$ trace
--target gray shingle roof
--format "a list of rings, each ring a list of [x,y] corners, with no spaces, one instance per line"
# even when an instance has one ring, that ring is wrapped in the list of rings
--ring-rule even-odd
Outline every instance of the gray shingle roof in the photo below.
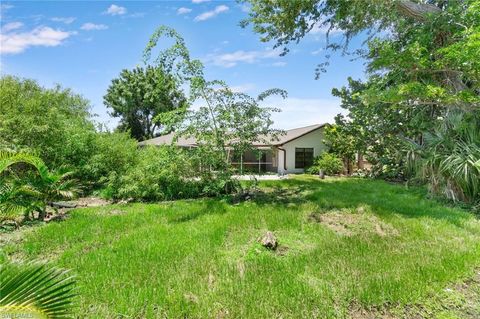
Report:
[[[282,145],[288,142],[298,138],[306,134],[316,130],[326,125],[327,124],[317,124],[288,130],[285,131],[285,134],[278,136],[276,140],[269,136],[265,137],[260,139],[270,141],[268,145]],[[154,138],[140,142],[139,141],[139,145],[143,146],[148,145],[169,145],[173,143],[175,133],[171,133]],[[181,147],[196,147],[196,140],[192,137],[186,138],[180,137],[175,144]],[[254,144],[254,146],[265,146],[265,143],[259,142]]]

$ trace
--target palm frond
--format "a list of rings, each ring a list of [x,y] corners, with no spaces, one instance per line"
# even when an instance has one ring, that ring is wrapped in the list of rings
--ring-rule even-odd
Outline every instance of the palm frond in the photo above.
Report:
[[[36,168],[40,174],[41,174],[49,170],[44,163],[39,157],[26,153],[18,153],[7,151],[0,151],[0,173],[4,172],[7,168],[15,164],[20,163],[24,163],[29,164]]]
[[[450,112],[442,124],[432,132],[424,134],[424,145],[411,145],[407,155],[408,167],[417,172],[418,176],[429,182],[430,189],[434,192],[445,194],[448,198],[470,202],[480,201],[480,119],[474,115],[458,111],[460,112]]]
[[[71,318],[71,310],[73,305],[74,289],[75,282],[66,270],[50,267],[45,264],[33,263],[22,265],[5,264],[1,266],[2,279],[0,282],[0,316],[8,314],[19,314],[36,315],[42,318]]]

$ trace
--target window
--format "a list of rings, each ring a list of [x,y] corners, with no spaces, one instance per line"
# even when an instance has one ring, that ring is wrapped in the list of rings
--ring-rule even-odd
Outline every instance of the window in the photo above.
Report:
[[[314,153],[314,149],[312,148],[295,148],[295,168],[307,168],[313,165]]]

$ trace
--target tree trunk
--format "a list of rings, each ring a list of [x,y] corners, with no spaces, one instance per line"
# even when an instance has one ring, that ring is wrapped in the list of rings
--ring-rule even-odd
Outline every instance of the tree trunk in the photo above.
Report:
[[[429,4],[416,3],[409,0],[398,0],[396,3],[398,11],[403,15],[407,17],[412,18],[419,22],[424,22],[429,15],[433,15],[438,14],[443,10],[435,5]],[[452,88],[456,94],[457,93],[466,89],[467,87],[462,79],[462,74],[459,72],[451,71],[447,71],[444,78],[446,83],[444,84]]]
[[[360,169],[364,169],[363,153],[362,152],[358,152],[357,163],[357,168]]]

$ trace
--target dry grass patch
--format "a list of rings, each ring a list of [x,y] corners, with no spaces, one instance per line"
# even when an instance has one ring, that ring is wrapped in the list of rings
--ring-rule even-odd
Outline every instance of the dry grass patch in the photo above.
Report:
[[[314,212],[309,215],[309,220],[313,222],[321,223],[331,230],[341,235],[347,236],[351,236],[369,234],[375,234],[382,237],[389,236],[397,236],[399,231],[392,226],[384,222],[376,216],[372,214],[368,208],[363,206],[360,206],[355,209],[335,209],[324,212]]]

